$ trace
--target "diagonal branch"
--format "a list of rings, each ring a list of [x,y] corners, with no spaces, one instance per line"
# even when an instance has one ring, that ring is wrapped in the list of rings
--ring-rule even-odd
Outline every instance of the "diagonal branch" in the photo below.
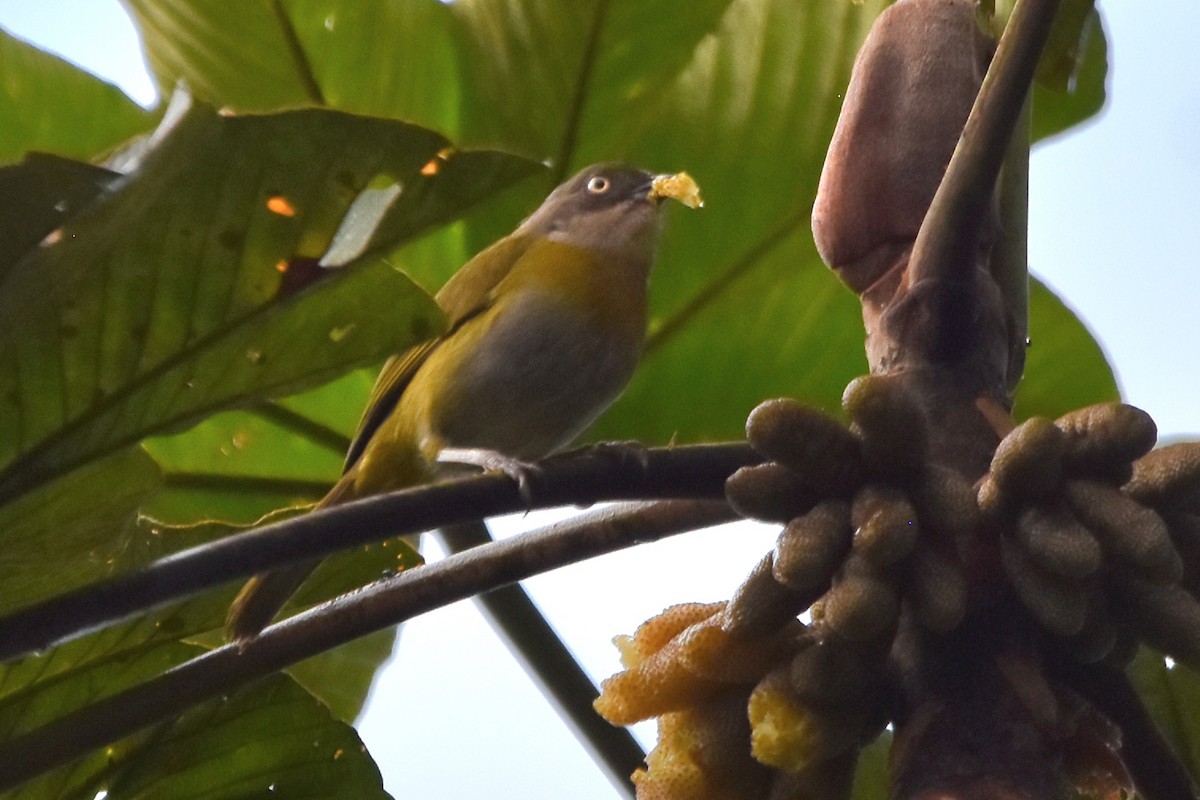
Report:
[[[624,511],[604,509],[539,530],[476,548],[384,580],[267,628],[260,636],[240,649],[232,644],[204,654],[146,682],[82,708],[0,745],[0,792],[74,760],[88,752],[292,664],[439,607],[559,567],[636,544],[645,543],[725,520],[729,510],[703,500],[661,502]],[[489,477],[458,483],[496,483]]]
[[[1014,9],[948,166],[918,233],[910,263],[910,284],[925,280],[945,282],[960,281],[962,265],[974,263],[982,229],[991,216],[994,189],[1040,59],[1061,0],[1020,0]]]
[[[611,725],[595,713],[593,705],[599,694],[594,684],[520,584],[515,583],[479,595],[476,599],[491,624],[576,734],[591,752],[594,760],[606,770],[612,783],[632,795],[633,786],[627,779],[644,762],[645,754],[628,729]],[[664,502],[635,506],[616,507],[600,512],[610,520],[621,519],[624,525],[658,525],[662,523],[699,528],[736,520],[739,516],[723,501],[695,501],[691,503]],[[458,553],[490,543],[492,539],[485,522],[470,522],[439,529],[438,536],[451,552]]]
[[[1192,800],[1200,796],[1200,790],[1157,726],[1125,672],[1117,667],[1101,663],[1087,666],[1067,664],[1064,676],[1065,682],[1098,709],[1121,729],[1121,758],[1131,773],[1139,795],[1149,800]]]
[[[370,543],[499,514],[565,505],[584,506],[611,500],[679,498],[724,499],[724,479],[741,467],[761,460],[747,443],[647,449],[644,461],[614,458],[602,450],[590,449],[554,456],[539,462],[532,481],[533,502],[526,502],[515,480],[500,473],[457,479],[367,498],[282,521],[169,556],[144,568],[55,597],[0,618],[0,659],[10,659],[110,625],[126,617],[195,594],[228,581]]]

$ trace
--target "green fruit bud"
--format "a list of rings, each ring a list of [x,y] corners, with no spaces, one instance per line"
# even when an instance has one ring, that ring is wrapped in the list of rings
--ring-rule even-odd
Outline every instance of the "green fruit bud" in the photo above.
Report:
[[[799,590],[815,589],[824,590],[850,548],[853,534],[850,524],[849,508],[845,502],[832,500],[823,502],[804,515],[790,521],[777,541],[772,564],[774,578],[788,587]]]
[[[747,421],[747,438],[753,447],[768,458],[780,462],[797,473],[804,484],[821,496],[849,496],[863,480],[865,467],[858,441],[844,426],[821,412],[790,399],[783,398],[763,402],[752,411]]]
[[[919,537],[919,530],[916,513],[905,494],[893,488],[875,484],[867,484],[856,494],[851,507],[851,522],[856,527],[852,551],[881,572],[887,572],[911,553]]]
[[[1171,540],[1165,523],[1157,513],[1107,485],[1089,481],[1075,480],[1066,484],[1064,493],[1076,517],[1091,530],[1106,553],[1114,559],[1129,565],[1148,580],[1167,583],[1178,582],[1183,572],[1182,562]]]
[[[1127,480],[1131,462],[1149,452],[1157,438],[1157,428],[1152,418],[1141,409],[1121,403],[1103,403],[1075,410],[1057,419],[1054,424],[1066,434],[1064,465],[1069,475],[1076,476],[1093,476],[1103,479],[1112,479],[1119,484]]]
[[[1025,509],[1017,519],[1015,535],[1018,541],[1035,564],[1049,572],[1071,580],[1081,580],[1093,574],[1100,567],[1102,556],[1100,545],[1090,531],[1079,522],[1069,508],[1060,502],[1049,505],[1037,505]]]
[[[744,517],[765,522],[783,523],[810,510],[816,501],[813,491],[805,485],[800,476],[789,468],[777,463],[766,463],[740,468],[727,479],[725,487],[726,496],[734,510]]]
[[[958,564],[930,547],[919,547],[913,560],[911,576],[911,596],[916,608],[918,619],[924,627],[936,633],[945,633],[957,627],[966,614],[968,589],[965,576]]]
[[[1070,637],[1080,633],[1085,620],[1087,608],[1087,595],[1083,586],[1077,582],[1046,572],[1031,561],[1020,546],[1008,537],[1001,539],[1001,552],[1003,567],[1017,596],[1039,625],[1057,636]]]

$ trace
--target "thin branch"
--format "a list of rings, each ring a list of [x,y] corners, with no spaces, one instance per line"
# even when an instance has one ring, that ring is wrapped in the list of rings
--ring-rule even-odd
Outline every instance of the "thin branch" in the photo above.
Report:
[[[1026,358],[1029,294],[1028,251],[1029,175],[1032,101],[1027,97],[1008,149],[1000,177],[999,198],[1000,235],[991,253],[989,270],[1003,297],[1009,329],[1009,360],[1007,372],[1007,388],[1011,396],[1022,378]]]
[[[519,583],[511,584],[480,595],[476,599],[495,630],[502,635],[508,645],[574,730],[577,737],[589,748],[595,761],[607,770],[611,782],[632,798],[634,789],[627,777],[644,762],[645,754],[627,729],[612,726],[596,714],[592,705],[599,695],[595,685]],[[732,521],[739,518],[726,503],[718,501],[677,501],[620,507],[602,512],[612,518],[620,517],[622,525],[651,526],[657,530],[663,523],[694,529]],[[490,543],[492,539],[486,525],[480,521],[440,528],[437,535],[452,552],[457,553]]]
[[[993,193],[1015,127],[1019,118],[1061,0],[1020,0],[1014,9],[950,162],[916,238],[910,263],[911,283],[927,280],[953,282],[963,280],[962,265],[974,263],[982,229],[992,212]]]
[[[645,753],[627,729],[609,724],[594,711],[593,704],[599,695],[596,686],[520,584],[511,584],[477,596],[476,601],[495,632],[499,634],[513,654],[572,729],[577,739],[587,747],[594,761],[607,772],[610,781],[632,800],[634,795],[628,776],[644,762]],[[490,543],[492,539],[485,523],[481,521],[443,527],[437,533],[438,537],[451,552],[457,553]]]
[[[376,583],[267,628],[261,635],[241,648],[231,644],[190,660],[148,681],[84,707],[0,745],[0,791],[4,791],[150,725],[167,720],[189,708],[310,657],[447,604],[544,572],[633,545],[653,541],[719,520],[711,502],[673,501],[627,511],[604,509],[536,531],[472,549]]]
[[[0,618],[0,659],[11,659],[109,625],[129,616],[239,578],[362,545],[458,523],[512,512],[565,505],[586,506],[600,501],[676,498],[722,499],[724,479],[739,467],[762,460],[747,444],[736,444],[646,449],[645,460],[615,458],[605,450],[588,449],[546,458],[531,473],[532,502],[527,503],[513,478],[497,473],[452,480],[368,498],[285,520],[169,556],[143,568],[55,597]]]
[[[1125,672],[1115,667],[1101,663],[1087,666],[1071,665],[1063,676],[1068,685],[1091,703],[1121,729],[1121,758],[1133,777],[1138,794],[1148,800],[1185,800],[1200,797],[1196,784],[1155,723]]]

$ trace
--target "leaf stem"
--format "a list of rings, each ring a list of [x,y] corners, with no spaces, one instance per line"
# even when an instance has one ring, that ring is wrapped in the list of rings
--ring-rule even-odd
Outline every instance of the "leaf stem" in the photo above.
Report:
[[[910,265],[912,283],[927,280],[938,282],[962,282],[964,265],[974,263],[981,232],[990,215],[995,186],[1041,56],[1061,0],[1021,0],[1016,6],[965,125],[964,130],[916,238]]]

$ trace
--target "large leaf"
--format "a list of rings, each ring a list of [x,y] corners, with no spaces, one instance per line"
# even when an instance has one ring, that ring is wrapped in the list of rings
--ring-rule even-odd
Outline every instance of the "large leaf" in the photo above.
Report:
[[[118,173],[69,159],[35,153],[30,155],[20,164],[0,167],[0,285],[4,282],[8,270],[25,253],[47,237],[66,220],[93,201],[101,192],[112,187],[120,177]]]
[[[90,158],[151,127],[155,117],[142,109],[114,86],[82,71],[65,61],[17,39],[0,29],[0,142],[0,164],[17,161],[26,151],[41,150],[77,158]]]
[[[29,731],[62,715],[144,681],[202,652],[200,648],[179,640],[210,629],[222,619],[233,589],[227,588],[70,642],[43,653],[0,665],[0,740]],[[144,733],[126,739],[109,752],[98,751],[28,783],[5,797],[34,798],[93,797],[99,788],[96,784],[148,742]],[[129,570],[156,558],[225,534],[228,530],[214,526],[169,530],[146,524],[136,525],[129,523],[116,538],[113,525],[106,532],[112,545],[101,564],[107,570]],[[79,548],[69,535],[57,545],[54,557],[43,556],[42,569],[30,570],[46,588],[73,586],[77,565],[70,562]],[[46,562],[62,566],[62,570],[44,568]],[[95,469],[116,467],[111,463]]]
[[[163,610],[58,646],[51,651],[0,666],[0,740],[31,729],[78,708],[146,680],[204,651],[200,648],[222,643],[220,629],[236,586],[226,586]],[[301,700],[294,687],[287,690],[287,706],[309,723],[340,742],[349,730],[329,719],[330,714],[347,723],[358,714],[378,665],[390,654],[394,632],[384,631],[300,664],[292,671],[296,679],[318,699]],[[224,701],[215,701],[199,711],[175,721],[149,738],[140,734],[36,780],[9,797],[61,797],[90,788],[91,794],[116,776],[113,786],[128,786],[127,765],[135,764],[135,774],[143,774],[136,785],[151,778],[138,765],[177,753],[178,725],[184,724],[189,736],[199,736],[200,720],[221,718]],[[98,553],[96,570],[127,571],[180,550],[229,535],[230,527],[216,523],[175,529],[144,519],[126,525],[120,541],[110,541],[110,552]],[[371,546],[351,557],[340,556],[314,576],[298,599],[301,604],[311,603],[370,580],[391,569],[414,563],[394,542],[391,546]],[[285,738],[266,752],[256,751],[263,732],[256,728],[222,728],[227,744],[238,741],[235,733],[257,743],[247,749],[264,770],[282,770],[281,777],[296,773],[296,762],[283,757]],[[79,546],[73,537],[57,542],[55,560],[63,570],[26,569],[27,578],[40,577],[42,594],[76,584],[75,564],[63,563],[63,551],[70,556]],[[220,780],[205,784],[199,777],[220,769],[223,754],[189,750],[188,765],[197,777],[188,779],[195,791],[223,786]],[[252,689],[238,701],[239,714],[269,714],[279,699]],[[374,769],[356,743],[342,755],[362,762],[352,770]],[[117,464],[106,464],[111,490]],[[80,536],[71,525],[63,533]],[[158,796],[184,796],[163,790]]]
[[[110,798],[194,800],[257,796],[293,800],[388,800],[377,766],[370,760],[353,728],[338,721],[288,678],[273,675],[252,687],[186,712],[139,751],[126,770],[119,771],[106,787]]]
[[[447,142],[433,132],[399,123],[315,109],[261,117],[223,117],[197,106],[171,127],[129,184],[90,213],[65,224],[60,242],[34,251],[9,273],[0,303],[5,356],[0,364],[5,410],[0,426],[5,491],[15,493],[79,464],[248,399],[311,385],[437,332],[440,314],[429,297],[380,260],[314,277],[319,285],[300,290],[293,277],[325,251],[355,194],[379,172],[398,182],[418,181],[420,170]],[[472,199],[429,189],[408,213],[424,223],[403,231],[411,237]],[[498,170],[487,175],[511,181],[512,171]]]
[[[298,105],[328,104],[344,110],[406,119],[453,134],[458,100],[450,10],[438,0],[416,0],[367,6],[355,0],[275,0],[226,5],[190,0],[123,0],[141,33],[150,66],[160,86],[169,91],[180,79],[207,102],[242,111],[269,110]]]
[[[1161,655],[1143,647],[1128,670],[1131,680],[1155,722],[1194,779],[1200,778],[1200,722],[1193,710],[1200,707],[1200,677],[1193,671],[1173,663],[1169,666]]]
[[[1096,403],[1117,400],[1121,396],[1115,377],[1099,344],[1083,324],[1065,304],[1040,282],[1033,280],[1030,294],[1029,317],[1029,344],[1026,357],[1025,376],[1018,388],[1015,413],[1018,418],[1037,416],[1054,418],[1074,409]]]
[[[1106,99],[1107,57],[1107,41],[1099,13],[1093,8],[1094,0],[1070,0],[1062,4],[1033,88],[1033,139],[1037,141],[1066,130],[1092,117],[1100,111]]]
[[[4,556],[0,560],[0,609],[10,610],[54,594],[107,577],[119,569],[131,544],[133,524],[139,507],[162,480],[159,469],[146,454],[134,448],[91,463],[0,508],[0,527]]]
[[[308,64],[295,45],[295,33],[281,4],[266,0],[229,4],[218,4],[177,0],[123,0],[139,26],[147,61],[164,96],[169,96],[181,80],[195,96],[212,104],[243,111],[269,111],[287,107],[322,103]]]

